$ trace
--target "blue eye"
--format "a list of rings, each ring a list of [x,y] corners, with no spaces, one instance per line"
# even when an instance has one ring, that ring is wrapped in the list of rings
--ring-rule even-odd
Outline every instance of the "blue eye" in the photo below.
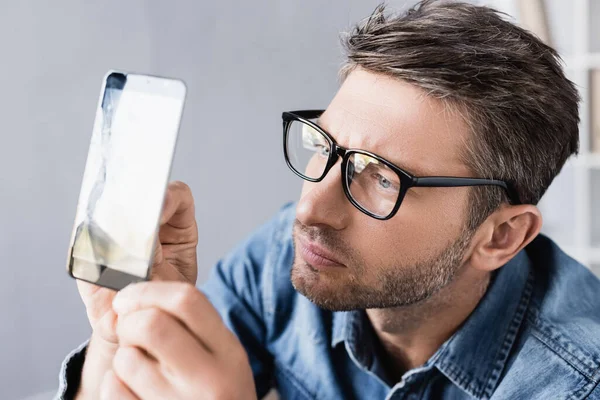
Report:
[[[397,184],[390,180],[381,174],[377,173],[373,173],[371,176],[376,180],[377,184],[380,189],[388,191],[393,190],[397,190]]]
[[[325,145],[316,145],[314,146],[316,150],[321,156],[328,157],[329,153],[329,147]]]
[[[389,180],[382,176],[383,175],[377,174],[379,175],[378,177],[379,183],[382,187],[386,189],[390,188],[392,184]]]

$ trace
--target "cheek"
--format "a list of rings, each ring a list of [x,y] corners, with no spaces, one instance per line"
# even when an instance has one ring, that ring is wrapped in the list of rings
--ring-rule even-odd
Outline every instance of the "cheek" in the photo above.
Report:
[[[450,243],[454,241],[463,230],[465,218],[465,204],[455,199],[451,201],[431,203],[415,199],[402,205],[398,213],[391,219],[387,221],[365,220],[360,221],[359,232],[351,236],[361,238],[352,243],[360,252],[366,264],[385,266],[390,265],[405,265],[434,257]],[[446,197],[449,201],[452,196]]]
[[[441,189],[434,189],[435,193],[431,193],[426,199],[420,199],[407,205],[405,212],[401,216],[404,228],[413,232],[411,236],[411,243],[418,248],[438,248],[446,246],[449,242],[454,241],[463,229],[466,216],[466,212],[467,197],[463,192],[462,188],[445,188]]]
[[[391,223],[395,217],[390,221],[379,221],[367,216],[361,217],[355,223],[355,229],[346,235],[348,245],[354,250],[369,274],[374,268],[378,268],[396,264],[401,260],[405,247],[404,243],[407,237],[410,237],[410,233],[400,227],[398,223]]]

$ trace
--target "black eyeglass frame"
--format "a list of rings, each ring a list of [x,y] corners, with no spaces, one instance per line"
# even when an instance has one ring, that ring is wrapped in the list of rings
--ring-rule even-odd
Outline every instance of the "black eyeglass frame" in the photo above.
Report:
[[[317,119],[325,110],[299,110],[299,111],[282,112],[283,126],[283,147],[286,164],[294,173],[303,179],[312,182],[320,182],[337,162],[338,158],[342,158],[341,168],[342,172],[342,185],[346,196],[351,203],[362,212],[378,220],[387,220],[393,217],[397,212],[408,190],[413,187],[455,187],[478,186],[498,186],[506,190],[511,204],[521,204],[518,194],[513,185],[508,182],[500,180],[479,178],[452,177],[436,176],[417,177],[404,170],[378,155],[365,150],[357,149],[347,149],[337,144],[330,134],[309,119]],[[394,171],[400,179],[400,191],[393,209],[387,216],[383,216],[375,214],[366,209],[357,202],[350,192],[347,172],[348,166],[348,161],[353,154],[363,154],[376,159]],[[294,120],[307,124],[320,133],[327,139],[331,149],[323,174],[317,178],[311,178],[296,170],[290,161],[286,144],[289,128]]]

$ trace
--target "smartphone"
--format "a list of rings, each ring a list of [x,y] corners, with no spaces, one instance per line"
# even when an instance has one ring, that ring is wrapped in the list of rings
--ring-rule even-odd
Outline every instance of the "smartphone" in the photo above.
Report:
[[[110,71],[104,78],[99,99],[68,252],[67,269],[71,277],[119,291],[130,283],[149,279],[164,199],[169,178],[186,94],[186,86],[181,80],[115,71]]]

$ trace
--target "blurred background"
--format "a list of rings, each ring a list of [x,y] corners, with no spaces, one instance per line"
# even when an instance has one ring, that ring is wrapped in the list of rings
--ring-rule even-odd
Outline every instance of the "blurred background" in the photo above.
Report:
[[[338,87],[337,71],[343,59],[338,35],[372,12],[380,0],[271,0],[252,2],[242,0],[157,2],[139,0],[90,2],[67,0],[54,2],[26,1],[0,3],[0,48],[2,52],[0,110],[0,183],[0,250],[2,274],[0,278],[0,399],[51,398],[58,384],[57,373],[66,354],[89,336],[90,328],[74,282],[65,271],[66,256],[102,78],[110,68],[182,78],[188,84],[188,96],[171,178],[189,183],[195,195],[199,235],[199,285],[212,265],[241,239],[299,193],[301,182],[286,168],[281,151],[281,111],[294,109],[326,107]],[[584,101],[582,108],[582,155],[568,164],[541,204],[545,218],[545,231],[585,265],[600,269],[600,207],[600,161],[594,151],[600,151],[598,127],[590,108],[600,103],[600,80],[594,78],[596,67],[600,68],[600,31],[591,21],[600,21],[600,0],[493,0],[479,1],[502,9],[544,37],[563,54],[569,75],[580,87]],[[414,4],[414,0],[388,1],[390,8],[399,10]]]

